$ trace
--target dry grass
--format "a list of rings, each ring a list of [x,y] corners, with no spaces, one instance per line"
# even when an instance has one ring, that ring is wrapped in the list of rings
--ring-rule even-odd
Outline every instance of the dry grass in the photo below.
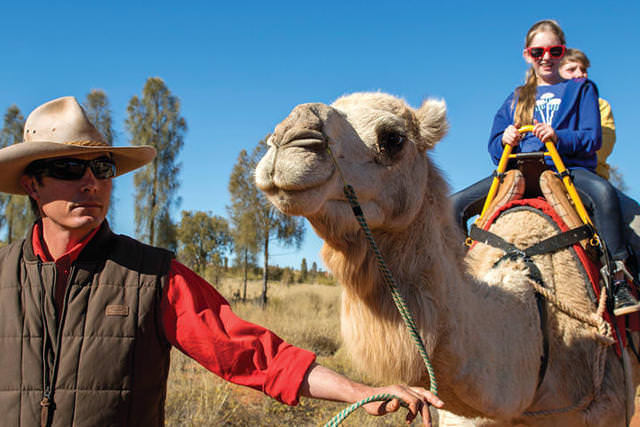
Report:
[[[172,354],[172,364],[169,378],[166,407],[166,424],[170,426],[309,426],[322,425],[348,405],[303,398],[297,407],[288,407],[254,390],[227,383],[209,372],[175,349]],[[268,308],[263,310],[253,302],[233,302],[234,311],[244,319],[267,327],[292,344],[316,352],[320,363],[356,380],[371,383],[362,375],[354,370],[341,346],[339,319],[340,287],[308,284],[282,285],[270,282]],[[405,411],[383,417],[369,417],[360,408],[341,425],[351,426],[404,425]],[[240,285],[239,280],[224,279],[217,288],[229,300]],[[262,283],[253,280],[248,287],[248,298],[257,302]]]

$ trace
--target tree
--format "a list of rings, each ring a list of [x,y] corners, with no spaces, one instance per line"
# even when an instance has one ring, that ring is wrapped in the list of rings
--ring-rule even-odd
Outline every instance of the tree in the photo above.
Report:
[[[178,177],[180,166],[176,159],[184,143],[184,135],[187,128],[186,121],[180,114],[180,101],[170,91],[161,78],[151,77],[146,82],[143,89],[142,97],[132,96],[128,106],[128,117],[125,123],[133,145],[152,145],[159,153],[146,168],[141,169],[134,174],[134,181],[136,196],[135,220],[137,236],[153,245],[175,248],[176,244],[174,227],[171,218],[171,210],[179,205],[180,199],[175,195],[179,186]]]
[[[225,259],[224,254],[230,250],[232,241],[227,220],[219,216],[215,216],[210,213],[199,211],[182,211],[182,218],[177,228],[178,252],[180,259],[202,276],[209,265],[214,266],[216,282],[220,271],[224,266]]]
[[[242,300],[246,301],[248,270],[250,264],[255,262],[259,246],[257,219],[257,207],[253,204],[257,198],[258,189],[253,183],[253,168],[250,162],[247,151],[243,149],[240,153],[237,161],[232,170],[228,187],[231,199],[231,205],[227,207],[231,225],[231,233],[234,244],[234,250],[243,270]]]
[[[232,173],[232,180],[240,181],[229,186],[232,200],[237,199],[242,201],[237,206],[245,207],[247,218],[246,227],[242,232],[255,234],[257,241],[257,245],[262,251],[264,265],[263,272],[263,282],[261,300],[262,306],[265,307],[268,299],[267,292],[269,275],[268,271],[269,251],[269,245],[272,240],[276,240],[285,246],[295,246],[299,248],[302,242],[304,234],[303,220],[300,218],[287,216],[278,211],[255,186],[253,178],[253,172],[259,160],[265,153],[267,149],[267,143],[262,139],[249,156],[241,155],[234,169],[238,168],[237,174]]]
[[[628,190],[628,186],[624,180],[624,176],[616,166],[610,166],[610,180],[611,184],[617,188],[622,192],[626,192]]]
[[[306,258],[302,258],[300,269],[300,282],[304,282],[307,280],[308,276],[308,270]]]
[[[107,144],[114,145],[115,134],[112,123],[112,114],[109,101],[105,92],[100,89],[93,89],[87,94],[84,108],[89,120],[105,138]],[[115,181],[112,182],[112,193],[110,201],[110,208],[108,212],[108,218],[110,222],[114,222],[115,214],[114,204],[115,200],[114,194],[115,188]]]
[[[115,135],[112,124],[112,114],[108,98],[105,92],[100,89],[93,89],[86,95],[86,100],[84,104],[84,108],[90,121],[106,139],[106,143],[113,145],[115,139]]]
[[[7,233],[7,243],[11,243],[24,237],[31,224],[35,221],[35,215],[31,212],[29,198],[22,195],[14,195],[0,194],[0,226],[6,225]],[[0,132],[0,148],[23,141],[24,124],[25,120],[19,109],[16,105],[12,105],[8,109],[4,116],[3,128]]]

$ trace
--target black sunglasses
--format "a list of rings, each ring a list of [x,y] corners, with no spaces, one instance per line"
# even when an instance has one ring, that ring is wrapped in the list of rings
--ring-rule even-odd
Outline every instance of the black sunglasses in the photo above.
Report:
[[[26,172],[29,175],[42,175],[63,180],[77,180],[83,178],[88,166],[97,179],[106,179],[114,177],[116,173],[116,167],[114,161],[108,157],[104,156],[90,160],[86,160],[74,158],[66,158],[46,159],[34,161],[27,167]]]

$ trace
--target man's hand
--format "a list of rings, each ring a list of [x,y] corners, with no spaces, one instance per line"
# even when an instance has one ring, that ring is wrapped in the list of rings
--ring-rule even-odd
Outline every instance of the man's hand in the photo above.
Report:
[[[438,408],[443,407],[444,403],[432,393],[421,387],[411,387],[403,385],[397,385],[375,388],[351,380],[325,367],[314,363],[310,368],[301,386],[300,393],[303,396],[343,402],[354,403],[372,396],[383,393],[395,395],[408,404],[409,413],[406,418],[409,424],[420,412],[424,427],[431,425],[430,416],[428,406],[432,405]],[[398,410],[401,404],[396,398],[386,402],[372,402],[362,407],[371,415],[384,415]]]
[[[429,410],[429,404],[441,409],[444,404],[441,400],[432,393],[421,387],[410,387],[402,385],[393,385],[388,387],[373,388],[370,395],[362,397],[364,398],[381,393],[392,394],[402,399],[408,406],[408,413],[406,417],[407,424],[410,424],[420,412],[423,426],[431,426],[431,422]],[[371,415],[384,415],[398,410],[401,405],[397,398],[389,401],[372,402],[362,407]]]

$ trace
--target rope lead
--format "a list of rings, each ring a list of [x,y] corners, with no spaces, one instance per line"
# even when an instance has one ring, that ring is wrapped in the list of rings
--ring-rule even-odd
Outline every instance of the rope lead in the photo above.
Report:
[[[391,292],[393,301],[397,308],[414,341],[423,360],[429,377],[429,382],[430,390],[434,395],[438,396],[438,388],[435,373],[426,350],[422,339],[418,332],[417,327],[404,299],[398,289],[392,274],[388,268],[369,228],[360,205],[359,205],[355,191],[351,185],[347,184],[346,180],[328,144],[327,145],[327,151],[343,183],[343,189],[345,196],[349,202],[352,209],[357,220],[365,234],[370,247],[374,253],[379,269],[383,276],[384,280]],[[342,411],[324,426],[327,427],[333,427],[338,425],[349,415],[358,408],[373,401],[388,400],[398,397],[386,394],[375,395],[355,403]],[[403,407],[407,405],[403,401],[399,399]]]

